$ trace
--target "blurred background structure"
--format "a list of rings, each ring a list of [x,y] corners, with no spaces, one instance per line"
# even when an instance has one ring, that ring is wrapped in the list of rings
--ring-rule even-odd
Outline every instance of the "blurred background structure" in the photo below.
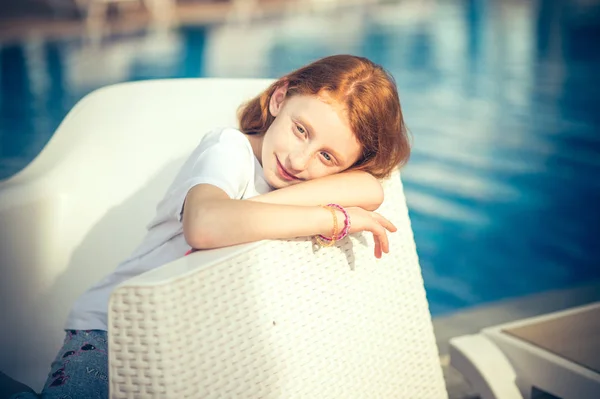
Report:
[[[476,327],[584,302],[600,291],[600,41],[600,1],[596,0],[214,0],[25,0],[0,3],[0,180],[20,171],[41,151],[64,116],[85,94],[108,84],[146,79],[197,77],[277,77],[318,58],[335,53],[350,53],[367,57],[388,69],[397,81],[407,123],[413,135],[414,151],[403,177],[430,306],[440,332],[442,353],[446,336],[465,332],[464,323]]]

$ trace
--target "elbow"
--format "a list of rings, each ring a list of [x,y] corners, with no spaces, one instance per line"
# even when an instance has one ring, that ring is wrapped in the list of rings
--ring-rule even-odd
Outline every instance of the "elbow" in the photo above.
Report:
[[[384,191],[380,180],[367,172],[358,170],[360,171],[356,171],[348,172],[352,179],[350,184],[357,190],[353,192],[354,202],[351,206],[357,206],[369,211],[375,211],[380,207],[384,200]]]
[[[184,224],[183,232],[185,240],[190,247],[194,249],[204,249],[207,243],[203,233],[202,235],[198,230],[189,227]]]
[[[224,213],[222,203],[229,198],[225,192],[213,186],[200,184],[189,190],[183,205],[182,225],[184,238],[190,247],[197,249],[210,249],[219,247],[226,243],[226,235],[222,228],[222,218]]]
[[[214,240],[212,229],[207,228],[207,223],[199,223],[200,220],[206,220],[201,214],[201,210],[197,210],[192,214],[186,215],[184,211],[183,224],[183,234],[187,243],[191,248],[200,250],[203,249],[210,249],[215,247],[215,238]]]
[[[206,244],[206,240],[203,233],[189,223],[183,222],[183,232],[185,240],[190,247],[194,249],[204,249]]]
[[[370,175],[369,174],[369,179],[368,190],[364,190],[367,194],[365,210],[374,211],[380,207],[384,200],[384,191],[381,182],[376,178]]]
[[[218,247],[217,246],[214,239],[209,232],[202,229],[184,229],[184,237],[188,245],[192,248],[197,250],[210,249]]]

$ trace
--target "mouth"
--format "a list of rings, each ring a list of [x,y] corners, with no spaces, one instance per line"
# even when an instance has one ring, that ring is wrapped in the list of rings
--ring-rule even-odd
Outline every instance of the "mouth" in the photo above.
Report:
[[[301,180],[287,171],[280,162],[278,158],[276,157],[277,166],[277,170],[280,177],[284,180],[288,181],[292,181]]]

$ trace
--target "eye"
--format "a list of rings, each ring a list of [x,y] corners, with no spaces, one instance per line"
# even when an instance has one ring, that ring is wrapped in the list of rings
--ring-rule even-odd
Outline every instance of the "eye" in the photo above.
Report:
[[[332,160],[331,154],[330,156],[329,154],[325,152],[321,152],[322,157],[328,162],[331,162]]]
[[[306,130],[301,126],[297,124],[296,125],[296,129],[301,135],[305,135],[306,134]]]

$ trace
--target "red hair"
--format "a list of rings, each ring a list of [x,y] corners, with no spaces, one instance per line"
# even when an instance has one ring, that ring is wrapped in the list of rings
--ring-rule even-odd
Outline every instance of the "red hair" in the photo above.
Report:
[[[247,134],[264,134],[275,119],[269,111],[269,102],[272,95],[277,88],[287,84],[286,98],[296,95],[312,95],[330,99],[342,106],[348,119],[350,127],[362,147],[362,155],[350,169],[363,170],[378,178],[387,178],[394,169],[407,163],[410,153],[410,145],[403,117],[396,85],[392,76],[380,66],[365,58],[349,55],[335,55],[318,60],[280,78],[259,95],[241,106],[239,112],[239,122],[241,131]]]

